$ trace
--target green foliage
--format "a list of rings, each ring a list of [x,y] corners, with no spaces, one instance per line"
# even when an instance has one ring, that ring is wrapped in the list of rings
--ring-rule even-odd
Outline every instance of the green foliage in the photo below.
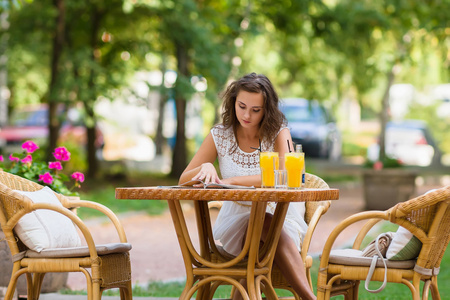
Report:
[[[331,107],[337,109],[342,99],[357,99],[363,107],[363,113],[370,112],[373,117],[381,108],[380,102],[386,83],[386,73],[396,64],[403,68],[396,74],[398,82],[411,82],[420,87],[448,81],[448,18],[446,13],[450,8],[449,1],[371,1],[365,0],[321,1],[272,1],[197,1],[191,0],[169,1],[142,1],[118,0],[90,1],[65,1],[65,38],[54,93],[57,101],[69,104],[83,103],[87,111],[86,126],[95,127],[96,117],[91,111],[98,98],[115,99],[124,88],[129,87],[136,72],[159,69],[163,56],[167,62],[166,68],[174,70],[180,75],[174,89],[177,99],[189,100],[193,91],[189,76],[196,75],[206,78],[209,87],[204,96],[211,103],[217,106],[218,92],[222,90],[228,80],[249,72],[265,73],[274,82],[281,97],[295,96],[328,101]],[[50,65],[57,12],[51,0],[31,1],[10,0],[1,2],[2,5],[20,3],[20,9],[8,10],[10,24],[7,34],[0,32],[6,48],[8,85],[11,95],[9,106],[49,101]],[[442,149],[450,149],[450,139],[443,133],[448,131],[443,122],[436,125],[436,135]],[[350,153],[359,152],[358,148],[350,144],[344,149]]]
[[[410,110],[406,117],[412,119],[418,119],[426,121],[429,128],[433,137],[438,141],[438,147],[442,152],[446,153],[450,153],[450,116],[445,114],[445,115],[440,114],[441,107],[444,103],[440,101],[437,101],[433,104],[424,105],[416,102],[411,105]]]

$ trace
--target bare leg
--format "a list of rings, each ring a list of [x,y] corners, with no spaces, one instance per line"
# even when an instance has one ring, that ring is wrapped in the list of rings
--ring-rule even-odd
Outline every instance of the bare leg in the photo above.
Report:
[[[316,297],[311,290],[307,279],[303,261],[297,247],[293,241],[284,230],[282,230],[275,255],[274,262],[279,268],[283,275],[299,296],[303,299],[316,299]],[[264,242],[270,227],[273,215],[266,213],[261,239]],[[232,298],[234,300],[242,300],[240,293],[236,290]],[[246,288],[246,279],[239,281]]]
[[[275,255],[274,262],[278,267],[283,275],[299,296],[303,299],[316,299],[316,297],[311,290],[307,279],[303,261],[295,243],[284,230],[282,230]],[[266,214],[262,236],[262,240],[264,241],[268,232],[272,218],[272,214]]]
[[[232,300],[243,300],[243,298],[240,292],[236,289],[235,288],[234,293],[232,296]],[[241,279],[240,282],[244,287],[247,291],[247,280],[245,279]]]

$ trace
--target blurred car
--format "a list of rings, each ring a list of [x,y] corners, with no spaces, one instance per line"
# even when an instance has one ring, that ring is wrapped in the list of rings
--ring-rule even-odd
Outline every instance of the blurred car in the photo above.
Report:
[[[427,166],[431,165],[434,162],[440,162],[440,152],[425,122],[418,120],[408,120],[404,121],[388,122],[386,126],[385,143],[385,151],[387,156],[400,160],[402,164],[408,165]],[[372,161],[378,160],[379,154],[379,143],[374,143],[367,148],[367,158]]]
[[[342,151],[342,142],[340,132],[332,115],[327,109],[316,100],[309,100],[301,98],[288,98],[280,100],[280,108],[288,120],[288,125],[294,144],[302,144],[303,150],[307,157],[314,157],[327,158],[331,160],[336,160],[340,159]]]
[[[41,145],[47,142],[48,132],[48,106],[44,104],[36,106],[27,106],[16,109],[10,116],[8,124],[4,127],[0,128],[0,153],[4,154],[22,151],[21,146],[25,140],[32,140]],[[85,145],[87,140],[85,127],[83,124],[83,120],[81,112],[73,107],[68,110],[60,131],[59,141],[63,143],[68,141],[79,144]],[[96,147],[100,149],[103,145],[103,138],[101,131],[97,130],[97,136]],[[58,110],[58,115],[64,113],[61,106]]]

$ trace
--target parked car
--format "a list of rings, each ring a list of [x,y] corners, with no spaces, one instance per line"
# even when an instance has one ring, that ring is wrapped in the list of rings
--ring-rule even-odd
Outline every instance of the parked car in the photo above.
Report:
[[[342,145],[341,134],[331,113],[321,104],[316,100],[309,100],[301,98],[287,98],[281,100],[280,108],[288,120],[288,126],[290,129],[293,142],[297,144],[302,144],[306,157],[314,157],[327,158],[331,160],[336,160],[340,159],[342,151]]]
[[[399,160],[406,165],[428,166],[434,162],[440,162],[440,152],[425,122],[418,120],[408,120],[404,121],[388,122],[386,126],[385,145],[385,149],[386,155]],[[369,160],[374,161],[378,160],[379,154],[379,143],[378,142],[369,146],[367,152],[367,156]]]
[[[39,144],[45,144],[48,134],[48,106],[44,104],[36,106],[29,106],[18,108],[11,114],[7,126],[0,128],[0,153],[7,154],[13,152],[22,152],[21,145],[24,141],[29,139],[34,141]],[[66,113],[60,131],[60,141],[64,142],[68,141],[80,144],[85,145],[87,140],[86,135],[86,131],[80,111],[74,108],[70,108]],[[103,137],[101,131],[98,129],[96,145],[100,150],[103,145]],[[58,112],[59,115],[65,113],[61,108]]]

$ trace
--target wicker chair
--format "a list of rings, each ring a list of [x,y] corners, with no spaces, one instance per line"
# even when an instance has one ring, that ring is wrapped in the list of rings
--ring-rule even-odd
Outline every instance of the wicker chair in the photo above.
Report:
[[[358,213],[345,219],[333,230],[325,244],[321,258],[318,279],[318,299],[328,299],[332,296],[339,295],[344,295],[346,299],[357,299],[360,280],[365,280],[368,273],[371,260],[364,262],[342,263],[342,259],[351,252],[357,253],[365,236],[374,225],[382,220],[397,224],[407,229],[422,242],[422,247],[416,261],[394,261],[388,260],[386,272],[383,264],[377,264],[371,280],[382,282],[387,274],[387,282],[402,283],[409,287],[414,299],[420,299],[420,282],[424,281],[422,298],[426,300],[431,289],[432,299],[440,299],[437,283],[437,276],[442,258],[450,239],[450,186],[446,186],[415,198],[398,204],[385,211],[369,211]],[[331,250],[336,238],[349,226],[362,220],[367,220],[366,224],[362,227],[353,244],[353,249],[343,250]]]
[[[5,299],[12,299],[18,278],[21,274],[26,274],[28,299],[33,300],[39,299],[41,285],[45,274],[51,272],[81,272],[86,276],[88,300],[99,300],[104,290],[112,288],[119,288],[121,299],[132,299],[130,258],[129,253],[131,246],[127,242],[125,233],[118,219],[111,210],[97,203],[83,200],[71,200],[59,194],[54,194],[63,206],[47,203],[34,203],[31,199],[14,190],[33,192],[41,190],[43,186],[18,176],[0,171],[0,222],[13,258],[13,268]],[[51,210],[61,214],[70,219],[80,231],[85,240],[87,245],[73,248],[65,248],[47,249],[37,252],[29,249],[18,236],[16,225],[23,216],[37,210]],[[88,228],[78,216],[69,209],[77,207],[85,207],[98,210],[107,215],[116,228],[120,243],[96,245]]]
[[[330,201],[311,202],[305,202],[305,221],[308,225],[308,229],[306,233],[302,244],[300,253],[305,267],[308,281],[312,291],[313,288],[311,279],[310,268],[312,267],[313,261],[312,257],[308,255],[311,239],[319,220],[323,214],[325,214],[330,206]],[[274,264],[271,277],[273,287],[279,289],[285,289],[291,292],[296,300],[300,300],[300,298],[291,287],[283,276],[280,270]],[[330,187],[328,185],[324,180],[317,176],[312,174],[306,173],[305,182],[305,187],[307,188],[326,189]],[[214,201],[209,203],[210,208],[220,208],[222,203],[219,201]]]

